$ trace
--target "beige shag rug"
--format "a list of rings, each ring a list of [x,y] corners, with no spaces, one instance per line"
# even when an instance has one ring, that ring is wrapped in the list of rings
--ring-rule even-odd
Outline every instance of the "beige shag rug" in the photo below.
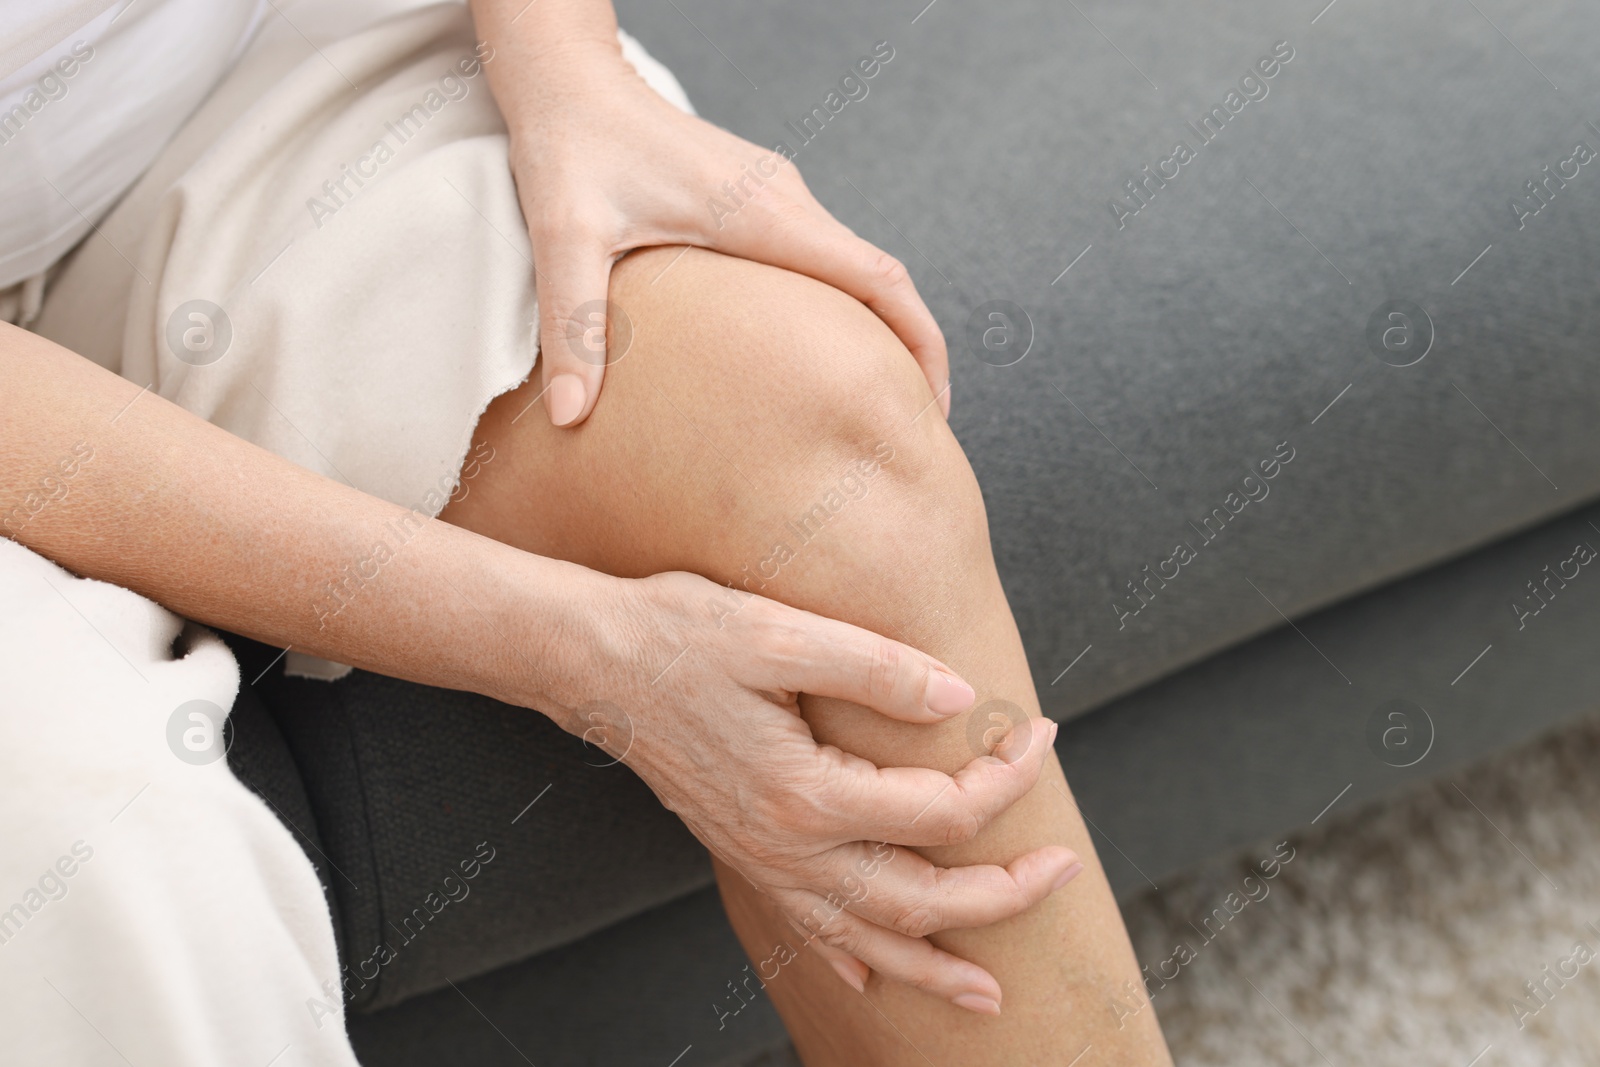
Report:
[[[1269,846],[1195,872],[1124,903],[1124,913],[1141,963],[1163,962],[1184,942],[1195,955],[1152,999],[1181,1067],[1346,1067],[1594,1067],[1600,1060],[1600,721],[1594,718],[1405,795],[1344,814],[1289,842],[1296,851],[1259,902],[1245,904],[1209,943],[1192,929],[1242,887],[1253,854],[1272,855]]]
[[[1331,813],[1313,832],[1289,838],[1294,857],[1263,880],[1259,861],[1274,856],[1275,841],[1164,882],[1162,887],[1124,901],[1124,913],[1178,1067],[1593,1067],[1600,1062],[1600,722],[1597,717],[1462,772],[1372,806]],[[761,1058],[761,1067],[786,1067],[799,1062],[786,1050]]]

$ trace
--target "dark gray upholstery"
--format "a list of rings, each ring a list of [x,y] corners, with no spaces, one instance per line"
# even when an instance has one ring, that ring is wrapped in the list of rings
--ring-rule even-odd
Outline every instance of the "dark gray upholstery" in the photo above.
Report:
[[[939,0],[912,24],[926,0],[884,5],[692,2],[620,3],[621,22],[678,75],[704,116],[763,146],[788,142],[811,189],[840,219],[905,262],[952,345],[954,426],[984,486],[996,554],[1048,712],[1070,716],[1255,634],[1303,614],[1568,510],[1600,492],[1600,367],[1592,358],[1600,324],[1600,159],[1587,166],[1520,232],[1508,201],[1583,140],[1600,150],[1582,103],[1600,95],[1589,44],[1600,39],[1600,13],[1591,4],[1478,4],[1529,58],[1525,59],[1463,0],[1341,0],[1311,26],[1326,0],[1076,4]],[[1369,317],[1392,298],[1423,306],[1437,331],[1431,353],[1407,369],[1382,364],[1365,340]],[[988,366],[965,341],[970,314],[991,300],[1013,301],[1032,317],[1033,349],[1015,366]],[[1204,148],[1190,127],[1282,40],[1295,56]],[[1192,530],[1283,440],[1296,459],[1209,546]],[[895,57],[804,147],[792,129],[880,39]],[[1199,152],[1120,232],[1109,201],[1182,139]],[[1186,539],[1199,557],[1122,630],[1112,604]],[[1055,687],[1049,683],[1090,643],[1095,648]],[[1490,244],[1494,248],[1455,285],[1450,283]]]
[[[1599,136],[1582,111],[1600,92],[1589,45],[1600,38],[1600,8],[1461,0],[1163,3],[923,2],[878,6],[623,0],[621,22],[677,73],[705,116],[763,145],[787,141],[816,195],[845,222],[905,260],[953,346],[955,428],[984,486],[996,554],[1048,712],[1073,718],[1057,743],[1114,882],[1126,892],[1227,846],[1282,833],[1465,762],[1594,706],[1600,582],[1570,560],[1579,541],[1600,546],[1600,514],[1583,510],[1600,492],[1600,368],[1592,354],[1600,318],[1600,160],[1582,165],[1521,228],[1511,200]],[[578,747],[524,716],[361,676],[334,686],[360,758],[339,760],[306,690],[269,690],[329,849],[370,857],[341,901],[343,926],[370,930],[486,833],[451,818],[507,820],[548,781],[604,790],[604,800],[518,841],[533,871],[559,846],[573,882],[482,898],[434,955],[419,954],[372,1005],[455,979],[457,985],[351,1021],[357,1046],[369,1064],[628,1063],[733,1063],[780,1036],[764,1001],[717,1030],[714,1009],[743,962],[703,883],[703,859],[621,769],[602,785]],[[1020,305],[1031,324],[1031,349],[1014,365],[969,343],[969,319],[991,300]],[[1191,127],[1282,40],[1294,54],[1204,147]],[[803,147],[793,129],[880,40],[895,54]],[[1183,139],[1197,152],[1120,227],[1111,200]],[[617,852],[585,831],[589,820],[665,834],[616,894]],[[1369,341],[1369,322],[1400,300],[1428,349],[1421,361]],[[621,917],[628,906],[656,910],[492,974],[468,977]],[[583,900],[590,871],[601,893],[590,916],[539,914],[553,899]],[[1186,541],[1195,558],[1130,594]],[[1293,452],[1267,482],[1258,464]]]
[[[714,890],[707,890],[617,925],[580,942],[536,958],[536,965],[513,966],[374,1014],[350,1017],[350,1036],[363,1063],[375,1067],[391,1064],[467,1067],[532,1063],[560,1067],[666,1067],[689,1049],[677,1066],[731,1067],[786,1040],[781,1024],[764,997],[733,1014],[738,1003],[727,983],[743,983],[749,963],[727,925]]]

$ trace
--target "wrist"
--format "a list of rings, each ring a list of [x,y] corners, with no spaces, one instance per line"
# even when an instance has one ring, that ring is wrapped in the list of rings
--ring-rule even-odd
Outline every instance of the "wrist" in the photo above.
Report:
[[[614,30],[609,35],[574,31],[549,41],[526,41],[523,34],[512,40],[489,40],[495,51],[495,61],[485,64],[492,93],[511,131],[551,111],[593,96],[598,86],[616,76],[630,72]]]
[[[532,555],[508,548],[500,560],[487,561],[484,586],[495,590],[487,638],[495,649],[487,692],[502,701],[536,710],[569,732],[582,732],[577,718],[580,706],[603,695],[595,691],[597,680],[607,676],[607,665],[617,662],[621,643],[614,620],[620,614],[624,580],[565,561]]]
[[[490,49],[484,65],[499,98],[502,90],[515,90],[514,97],[537,97],[559,92],[616,64],[624,64],[617,24],[609,9],[581,19],[565,17],[550,7],[552,0],[539,0],[517,20],[479,15],[476,22],[481,47]]]

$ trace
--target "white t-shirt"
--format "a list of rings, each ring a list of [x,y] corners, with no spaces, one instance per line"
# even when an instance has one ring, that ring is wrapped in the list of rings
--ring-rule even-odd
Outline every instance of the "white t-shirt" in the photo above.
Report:
[[[268,9],[265,0],[0,0],[0,289],[45,270],[88,233],[138,177],[240,54]]]

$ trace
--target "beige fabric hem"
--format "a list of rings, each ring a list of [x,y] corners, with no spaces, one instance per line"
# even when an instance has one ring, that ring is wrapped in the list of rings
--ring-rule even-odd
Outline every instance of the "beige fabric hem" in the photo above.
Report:
[[[537,316],[530,246],[506,157],[506,134],[482,69],[495,58],[475,45],[468,11],[455,3],[405,13],[311,51],[297,35],[267,32],[162,155],[149,173],[63,267],[33,328],[231,432],[303,466],[428,517],[436,516],[458,489],[477,421],[492,399],[527,380],[536,356]],[[687,111],[690,105],[673,77],[624,35],[624,52],[661,95]],[[291,671],[332,679],[348,670],[290,652]],[[305,609],[316,618],[360,587],[353,578]]]

